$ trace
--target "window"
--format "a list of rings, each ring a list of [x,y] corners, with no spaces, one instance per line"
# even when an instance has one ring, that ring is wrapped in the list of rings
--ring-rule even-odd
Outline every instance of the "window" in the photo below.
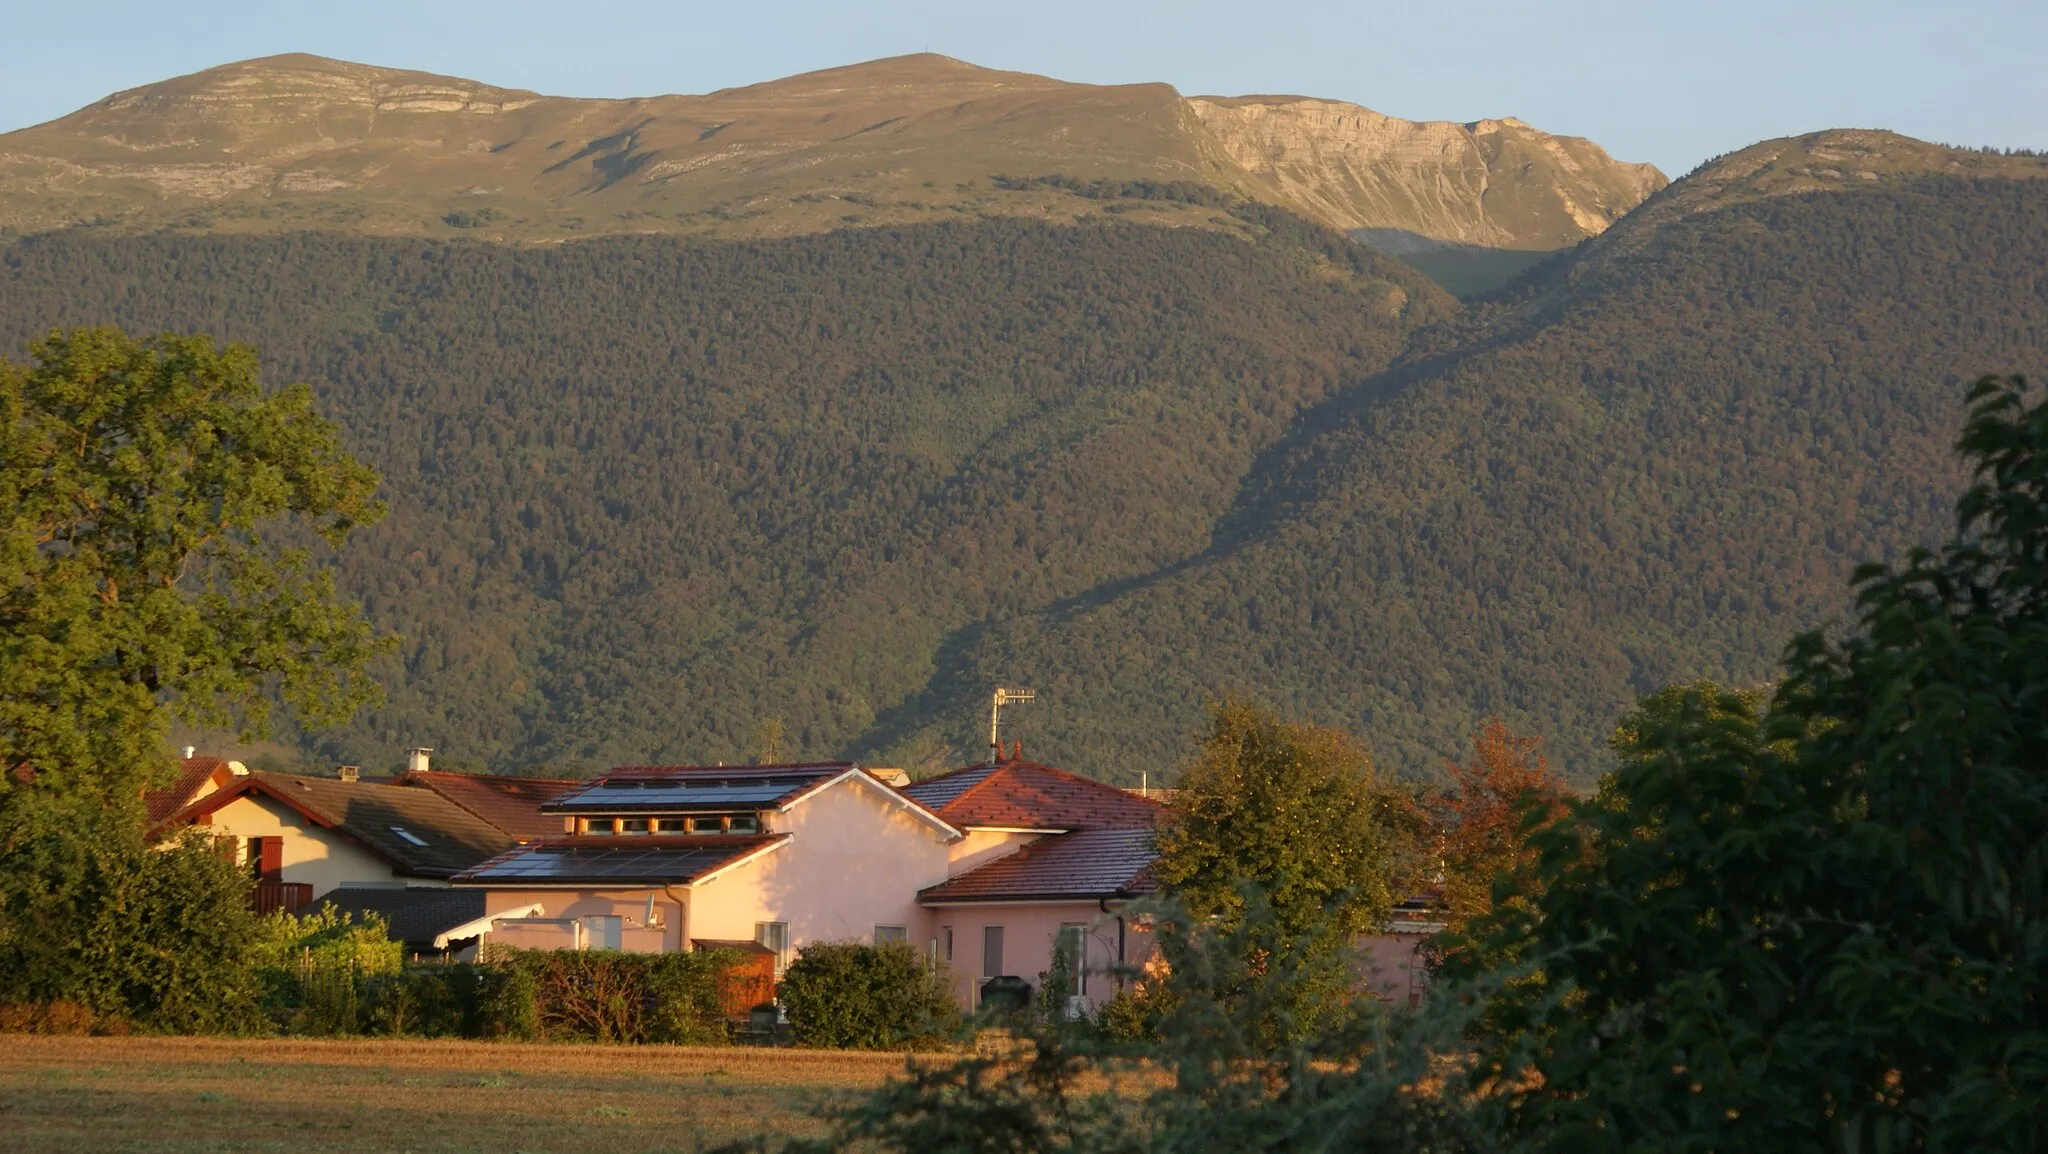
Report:
[[[614,819],[608,818],[590,818],[584,820],[584,832],[589,835],[611,835],[614,831]]]
[[[757,833],[760,829],[759,816],[748,814],[746,815],[735,815],[730,820],[730,831],[734,833]]]
[[[283,838],[273,837],[250,837],[248,841],[246,865],[254,879],[258,881],[281,881]]]
[[[952,926],[946,926],[942,928],[943,956],[944,961],[949,964],[954,961],[954,931]]]
[[[1071,995],[1086,993],[1086,926],[1079,923],[1066,923],[1061,925],[1054,946],[1065,953],[1072,978],[1072,988],[1064,992]]]
[[[907,944],[907,927],[900,925],[875,925],[873,932],[874,944],[878,946],[890,944]]]
[[[982,976],[988,978],[1003,976],[1004,926],[984,926],[983,939]]]
[[[390,826],[389,830],[407,843],[416,847],[426,847],[427,842],[403,827],[397,826]]]
[[[776,973],[779,977],[787,966],[788,941],[788,925],[784,922],[755,923],[755,941],[774,953],[776,957],[775,968]]]
[[[690,832],[701,834],[714,834],[722,832],[723,826],[722,818],[716,816],[700,816],[689,819]]]
[[[677,818],[662,818],[655,821],[655,832],[665,834],[683,833],[687,831],[687,819]]]
[[[618,831],[622,834],[647,834],[650,830],[650,820],[645,818],[624,818],[618,820]]]
[[[618,915],[590,915],[582,918],[583,949],[596,949],[617,950],[621,948],[622,932],[622,918]]]

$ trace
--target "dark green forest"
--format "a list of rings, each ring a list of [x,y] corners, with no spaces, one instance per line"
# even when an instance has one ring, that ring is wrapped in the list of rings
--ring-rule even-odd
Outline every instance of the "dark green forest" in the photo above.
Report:
[[[1638,695],[1674,680],[1706,677],[1737,686],[1769,678],[1785,637],[1847,613],[1845,585],[1854,565],[1942,535],[1962,473],[1952,451],[1968,382],[1983,372],[2048,370],[2048,183],[1933,180],[1849,193],[1777,199],[1680,219],[1643,238],[1622,227],[1461,322],[1418,334],[1410,357],[1386,375],[1303,415],[1301,430],[1257,462],[1205,557],[1107,597],[1078,600],[967,638],[958,661],[970,680],[994,670],[1030,669],[1057,710],[1045,710],[1046,744],[1156,764],[1181,748],[1211,694],[1237,691],[1361,734],[1384,763],[1414,773],[1460,751],[1488,716],[1545,736],[1552,759],[1582,782],[1604,766],[1603,738]]]
[[[1210,697],[1238,693],[1359,734],[1391,770],[1426,775],[1490,715],[1546,736],[1553,761],[1582,781],[1603,767],[1600,741],[1637,694],[1679,677],[1744,683],[1767,676],[1785,636],[1843,611],[1852,564],[1939,534],[1960,475],[1950,450],[1965,382],[1983,371],[2040,371],[2048,343],[2048,184],[1935,180],[1772,200],[1661,223],[1652,235],[1590,242],[1503,296],[1465,309],[1392,258],[1284,228],[1255,239],[1109,223],[1067,229],[1004,220],[717,245],[623,238],[542,249],[336,237],[42,237],[0,249],[0,349],[59,324],[202,331],[259,345],[272,383],[303,378],[384,478],[391,516],[349,548],[340,575],[381,627],[405,634],[386,705],[341,730],[303,738],[308,759],[388,766],[406,744],[434,745],[449,766],[585,768],[619,761],[748,759],[763,719],[784,720],[784,753],[925,766],[973,757],[991,685],[1034,685],[1041,697],[1005,720],[1033,756],[1122,781],[1176,767]]]
[[[349,549],[340,576],[381,627],[404,634],[402,657],[384,670],[390,702],[345,729],[305,739],[309,758],[387,766],[408,743],[435,745],[448,766],[587,768],[622,761],[744,759],[764,718],[784,720],[784,753],[813,757],[858,748],[882,714],[930,684],[941,643],[959,631],[1158,570],[1201,550],[1249,466],[1302,409],[1368,378],[1400,353],[1409,329],[1449,315],[1450,299],[1403,265],[1343,246],[1116,225],[1080,229],[990,222],[902,231],[851,231],[773,243],[691,245],[668,239],[613,239],[544,250],[335,237],[97,239],[77,234],[19,241],[0,257],[0,338],[11,351],[48,326],[114,322],[133,330],[197,330],[258,345],[271,381],[308,380],[358,453],[381,469],[391,516]],[[971,710],[941,732],[960,747],[908,752],[939,763],[970,755]]]

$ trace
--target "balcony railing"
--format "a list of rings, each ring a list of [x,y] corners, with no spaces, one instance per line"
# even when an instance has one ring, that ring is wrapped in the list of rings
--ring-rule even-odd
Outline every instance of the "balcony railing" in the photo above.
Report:
[[[277,881],[258,881],[249,897],[254,913],[261,915],[277,912],[294,913],[312,903],[312,886],[307,883],[292,883]]]

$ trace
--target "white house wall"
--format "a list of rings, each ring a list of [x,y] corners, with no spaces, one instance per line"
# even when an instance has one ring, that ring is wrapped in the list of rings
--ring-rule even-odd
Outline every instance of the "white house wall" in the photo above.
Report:
[[[290,808],[264,796],[244,794],[213,812],[209,825],[200,827],[202,831],[235,838],[237,862],[248,868],[248,839],[255,837],[281,838],[281,881],[311,884],[314,898],[345,885],[389,885],[434,886],[446,884],[435,880],[409,878],[398,875],[384,859],[368,852],[341,833],[309,823]]]

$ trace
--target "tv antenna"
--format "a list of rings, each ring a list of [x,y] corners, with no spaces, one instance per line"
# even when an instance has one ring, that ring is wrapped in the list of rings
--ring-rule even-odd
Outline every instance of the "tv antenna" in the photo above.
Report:
[[[1006,705],[1035,701],[1035,692],[1030,690],[1011,690],[999,686],[993,691],[989,732],[990,764],[1001,761],[1001,748],[998,735],[1001,709]]]

